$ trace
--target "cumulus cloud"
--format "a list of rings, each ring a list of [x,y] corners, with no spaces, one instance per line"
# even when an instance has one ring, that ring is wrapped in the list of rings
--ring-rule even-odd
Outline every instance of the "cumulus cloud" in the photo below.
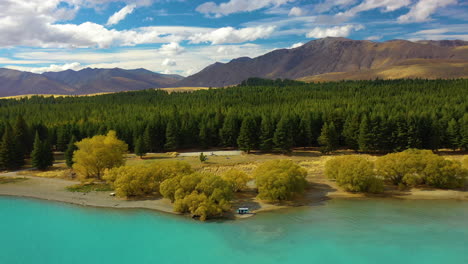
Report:
[[[306,14],[305,10],[302,9],[298,7],[295,7],[291,8],[291,9],[288,14],[290,16],[302,16]]]
[[[81,64],[77,62],[72,62],[74,63],[61,64],[63,65],[52,64],[46,67],[34,67],[14,66],[15,65],[5,66],[5,68],[8,68],[23,71],[28,71],[33,73],[37,73],[39,74],[45,72],[55,72],[69,70],[69,69],[74,70],[79,70],[83,68],[84,68]]]
[[[345,37],[349,36],[352,31],[356,31],[361,30],[365,27],[361,25],[345,25],[343,26],[337,26],[326,28],[320,27],[316,27],[306,34],[306,37],[311,38],[316,38],[335,37]]]
[[[200,5],[195,10],[206,15],[213,15],[216,17],[220,17],[228,15],[235,13],[244,12],[249,12],[269,7],[277,7],[294,1],[296,0],[230,0],[229,2],[221,3],[219,5],[213,2],[206,2]]]
[[[178,55],[184,52],[186,50],[176,42],[173,42],[168,44],[162,45],[162,46],[159,50],[160,53],[167,55]]]
[[[167,58],[165,59],[164,59],[161,65],[164,66],[168,66],[172,67],[177,65],[176,61],[172,59]]]
[[[297,48],[305,44],[303,42],[299,42],[294,44],[290,47],[288,48],[292,49]]]
[[[457,0],[419,0],[418,3],[411,7],[410,11],[406,14],[399,17],[398,20],[401,24],[402,23],[423,22],[428,20],[430,17],[438,8],[457,3]]]
[[[61,0],[16,0],[15,2],[9,1],[0,1],[0,47],[26,46],[48,48],[88,48],[92,47],[103,48],[114,46],[133,46],[143,44],[168,43],[186,41],[210,42],[214,40],[216,44],[227,43],[232,39],[236,43],[256,40],[255,36],[262,37],[270,33],[270,29],[266,28],[266,33],[257,32],[263,28],[257,29],[245,28],[230,30],[233,36],[216,37],[227,29],[195,27],[168,26],[150,27],[142,27],[125,30],[108,29],[102,25],[91,22],[86,22],[79,24],[64,23],[61,19],[66,16],[70,17],[72,15],[63,15],[68,12],[73,12],[75,5],[61,7]],[[63,0],[72,3],[83,1],[81,0]],[[124,16],[119,16],[109,22],[113,23]],[[101,0],[102,4],[111,0]],[[141,1],[135,1],[141,4],[146,3]],[[254,34],[248,37],[244,34]]]
[[[117,12],[110,16],[106,24],[108,26],[117,24],[122,20],[126,18],[126,16],[132,13],[136,7],[135,3],[130,5],[127,5],[123,8]]]
[[[157,72],[162,72],[169,67],[161,64],[167,59],[174,60],[173,56],[167,54],[159,49],[120,48],[114,51],[103,53],[96,50],[82,49],[71,50],[55,49],[49,49],[42,51],[36,49],[14,53],[14,57],[19,61],[28,60],[47,61],[52,64],[59,65],[69,64],[66,62],[76,62],[80,63],[82,68],[88,67],[95,68],[119,68],[128,69],[145,68]],[[259,44],[245,43],[247,44],[215,45],[203,46],[199,45],[187,47],[188,52],[184,52],[177,55],[177,61],[184,61],[173,66],[169,66],[171,72],[184,75],[190,75],[217,61],[226,62],[239,57],[255,57],[267,53],[273,49]],[[14,63],[15,59],[11,59],[11,63],[6,67],[14,69],[38,72],[46,71],[50,71],[53,67],[24,67],[20,68]],[[80,67],[75,68],[67,67],[79,71]],[[66,66],[59,70],[67,70]]]
[[[271,35],[276,28],[273,26],[259,26],[257,27],[250,27],[238,29],[231,27],[223,27],[207,33],[202,33],[196,34],[189,38],[191,42],[196,44],[201,43],[211,42],[212,44],[235,43],[240,43],[253,40],[265,38]]]

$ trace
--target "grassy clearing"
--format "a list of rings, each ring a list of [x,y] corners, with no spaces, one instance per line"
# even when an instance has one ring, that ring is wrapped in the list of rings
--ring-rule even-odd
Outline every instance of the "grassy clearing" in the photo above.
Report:
[[[21,182],[27,180],[28,180],[28,178],[22,177],[0,177],[0,184],[14,183]]]
[[[225,171],[234,168],[250,174],[256,169],[258,165],[269,160],[288,159],[295,162],[307,170],[309,180],[324,178],[324,171],[325,163],[330,159],[337,156],[346,155],[356,155],[355,152],[348,150],[341,150],[336,152],[331,155],[324,155],[319,151],[315,149],[298,149],[289,155],[255,153],[247,155],[229,156],[208,156],[208,160],[204,163],[200,162],[199,157],[175,157],[170,153],[153,153],[141,159],[132,155],[128,155],[126,165],[148,164],[170,160],[177,160],[186,162],[190,164],[192,168],[198,171],[204,171],[217,174],[221,174]],[[448,159],[461,160],[468,155],[445,150],[438,153],[442,156]],[[374,162],[380,155],[358,154],[364,156]]]
[[[66,189],[71,192],[78,192],[87,193],[95,191],[112,191],[112,189],[108,184],[102,183],[80,183],[82,184],[71,185],[73,186],[68,186]]]
[[[30,176],[40,177],[49,178],[54,178],[69,179],[70,177],[70,169],[66,168],[66,166],[61,166],[61,164],[59,165],[55,165],[47,170],[46,171],[36,170],[31,170],[21,171],[17,173],[17,175]]]

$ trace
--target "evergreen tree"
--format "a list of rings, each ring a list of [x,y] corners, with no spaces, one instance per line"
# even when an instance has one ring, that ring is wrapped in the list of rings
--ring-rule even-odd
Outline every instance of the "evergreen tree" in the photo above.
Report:
[[[250,151],[256,147],[257,141],[257,129],[255,120],[252,117],[248,116],[242,122],[238,139],[237,140],[238,145],[241,150],[250,153]]]
[[[337,149],[339,144],[339,136],[337,132],[335,127],[334,122],[326,122],[322,128],[321,134],[318,140],[320,145],[322,146],[320,150],[324,153],[329,153]]]
[[[291,126],[290,122],[288,117],[285,117],[281,118],[277,125],[274,135],[273,140],[275,147],[282,151],[284,153],[290,152],[293,145],[293,140]]]
[[[166,142],[164,146],[165,149],[169,150],[173,150],[178,148],[179,144],[179,139],[178,130],[177,126],[175,122],[171,120],[167,125],[166,130]]]
[[[357,115],[353,115],[348,117],[345,122],[343,130],[343,138],[344,136],[346,146],[351,149],[357,151],[359,150],[359,146],[358,142],[359,136],[359,129],[360,127],[359,118]]]
[[[418,128],[420,125],[417,119],[413,117],[412,117],[408,119],[407,124],[407,129],[408,127],[407,134],[408,142],[406,148],[406,149],[417,148],[421,148],[422,146],[421,134]]]
[[[225,119],[222,127],[220,130],[220,138],[222,146],[227,147],[235,147],[237,144],[237,140],[239,132],[239,123],[237,119],[234,115],[230,114]]]
[[[76,139],[73,135],[70,141],[64,154],[66,162],[66,164],[70,169],[73,165],[73,153],[78,149],[75,144],[77,140]]]
[[[50,145],[51,144],[46,141],[41,141],[38,133],[36,133],[34,142],[33,146],[33,150],[31,154],[32,164],[32,166],[40,170],[44,170],[53,165],[53,155],[52,150]]]
[[[273,138],[275,130],[274,124],[268,116],[263,116],[262,119],[261,123],[260,140],[260,149],[265,152],[269,152],[273,150],[274,145]]]
[[[155,145],[156,145],[154,141],[155,133],[156,135],[154,126],[152,126],[148,124],[145,128],[144,133],[143,131],[142,141],[148,151],[153,152],[156,150]]]
[[[448,123],[446,135],[447,135],[447,144],[451,149],[456,150],[459,146],[460,144],[459,129],[457,121],[455,119],[451,119]]]
[[[62,126],[57,129],[57,133],[56,148],[58,151],[64,151],[66,150],[71,138],[71,134],[70,131],[67,126]]]
[[[299,125],[297,140],[296,144],[305,148],[311,145],[312,137],[311,123],[310,114],[308,113],[306,114],[305,114],[300,118]]]
[[[468,149],[468,114],[464,114],[463,118],[459,120],[460,126],[459,124],[460,136],[460,146],[463,150],[467,151]]]
[[[441,144],[441,139],[442,135],[441,130],[442,130],[440,125],[438,121],[435,117],[433,117],[431,123],[430,128],[429,126],[428,137],[427,148],[436,151],[440,148]]]
[[[14,153],[14,157],[13,159],[15,163],[14,167],[20,167],[24,165],[24,160],[27,154],[30,150],[30,139],[28,127],[22,115],[18,116],[18,117],[13,130],[14,134],[14,143],[15,147]]]
[[[208,148],[210,145],[210,140],[209,133],[210,133],[206,125],[202,122],[200,125],[199,133],[198,138],[199,136],[199,143],[202,148]]]
[[[136,140],[135,147],[135,154],[141,158],[146,155],[147,151],[146,151],[144,143],[141,137],[140,137]]]
[[[370,123],[367,117],[365,115],[361,121],[361,122],[359,130],[359,137],[358,139],[359,151],[366,152],[370,151],[372,148],[373,136],[371,132]]]
[[[2,140],[0,146],[0,169],[14,169],[18,168],[17,166],[18,162],[16,161],[15,160],[15,145],[14,138],[12,134],[12,130],[10,126],[8,124],[2,137]]]

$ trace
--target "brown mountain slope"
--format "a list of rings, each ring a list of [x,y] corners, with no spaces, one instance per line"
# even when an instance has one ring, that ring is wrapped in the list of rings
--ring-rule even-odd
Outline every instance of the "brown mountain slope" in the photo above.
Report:
[[[379,69],[396,65],[410,59],[420,59],[468,61],[468,49],[464,49],[466,42],[460,41],[431,41],[418,43],[404,40],[394,40],[381,43],[377,42],[328,37],[323,39],[311,41],[300,47],[293,49],[284,49],[276,50],[253,59],[247,58],[239,58],[225,64],[217,63],[209,66],[200,72],[188,77],[176,84],[180,86],[225,86],[237,84],[250,77],[299,79],[304,77],[335,72],[356,72],[364,70]]]
[[[78,71],[69,70],[60,72],[48,72],[40,74],[0,68],[0,97],[33,94],[77,95],[102,93],[126,91],[147,89],[165,87],[171,87],[175,83],[184,77],[176,75],[168,75],[152,72],[144,69],[126,70],[117,68],[111,69],[94,69],[88,68]]]
[[[401,62],[396,65],[388,66],[376,69],[370,69],[357,71],[328,73],[305,77],[298,79],[306,82],[325,81],[352,80],[372,80],[377,78],[382,79],[422,78],[427,79],[437,79],[442,78],[446,79],[455,78],[468,78],[468,61],[442,60],[436,60],[414,59]]]
[[[65,84],[58,83],[42,75],[14,70],[0,68],[0,96],[12,96],[24,94],[67,94],[72,92],[73,88]]]

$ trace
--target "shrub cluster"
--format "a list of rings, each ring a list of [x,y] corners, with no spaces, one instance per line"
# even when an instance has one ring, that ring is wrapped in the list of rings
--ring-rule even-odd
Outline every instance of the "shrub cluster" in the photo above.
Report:
[[[221,215],[230,209],[230,202],[233,192],[245,187],[246,182],[242,178],[247,177],[242,173],[234,170],[230,171],[221,177],[217,175],[205,173],[195,173],[188,163],[176,161],[167,161],[150,164],[146,166],[142,165],[124,166],[107,170],[103,178],[109,182],[115,190],[117,195],[121,197],[139,197],[147,195],[155,195],[159,194],[166,198],[170,199],[174,204],[174,210],[183,213],[190,213],[194,216],[199,216],[201,220],[205,220],[210,217],[216,217]],[[239,179],[234,179],[233,175],[239,176]]]
[[[399,153],[394,153],[383,156],[376,161],[376,173],[393,184],[403,187],[412,187],[420,185],[425,185],[438,188],[449,189],[464,187],[468,173],[467,169],[463,168],[460,162],[446,159],[431,152],[433,151],[425,150],[410,149]]]
[[[339,186],[343,187],[345,190],[355,192],[369,192],[374,193],[383,191],[383,182],[386,181],[401,188],[412,187],[424,185],[437,188],[448,189],[460,188],[465,185],[468,174],[468,169],[462,167],[462,165],[459,161],[449,160],[435,154],[429,150],[424,150],[410,149],[403,152],[388,154],[379,158],[375,161],[375,169],[374,163],[363,157],[357,156],[345,156],[333,158],[326,163],[325,170],[325,174],[328,178],[336,180]]]
[[[377,193],[382,192],[384,188],[383,181],[381,178],[375,176],[374,171],[374,164],[365,158],[360,156],[342,156],[331,159],[327,162],[325,168],[325,173],[328,178],[336,180],[337,184],[342,187],[347,191],[354,192]]]
[[[306,170],[290,160],[271,160],[260,165],[254,172],[255,177],[258,190],[258,197],[265,200],[274,201],[289,200],[297,194],[299,194],[303,192],[307,184],[306,178],[307,174]]]

